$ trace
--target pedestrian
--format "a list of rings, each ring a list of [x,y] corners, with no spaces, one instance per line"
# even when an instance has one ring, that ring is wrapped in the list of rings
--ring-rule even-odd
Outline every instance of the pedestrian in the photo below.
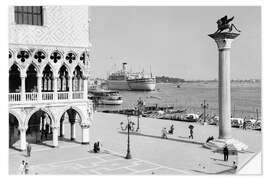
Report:
[[[167,138],[165,139],[169,138],[167,136],[167,131],[165,127],[162,129],[162,138]]]
[[[22,162],[19,166],[19,172],[20,174],[24,174],[25,172],[25,161],[23,159]]]
[[[237,169],[237,165],[235,161],[233,161],[233,169],[237,170],[235,169]]]
[[[122,122],[121,121],[120,126],[122,131],[126,130],[124,127],[124,123]]]
[[[29,174],[29,166],[27,161],[25,164],[24,171],[25,169],[25,174]]]
[[[224,161],[228,161],[229,151],[227,145],[228,144],[226,144],[223,149],[224,159]]]
[[[94,153],[96,153],[100,152],[100,145],[99,141],[98,141],[94,143],[94,148],[93,149]]]
[[[246,116],[244,119],[243,126],[243,130],[246,130],[246,122],[245,118],[246,120]]]
[[[31,155],[31,146],[28,142],[27,147],[27,156],[30,157]]]
[[[174,126],[173,123],[170,127],[170,130],[168,132],[169,134],[173,134],[174,130]]]
[[[193,139],[193,130],[194,129],[190,128],[190,134],[189,138]]]

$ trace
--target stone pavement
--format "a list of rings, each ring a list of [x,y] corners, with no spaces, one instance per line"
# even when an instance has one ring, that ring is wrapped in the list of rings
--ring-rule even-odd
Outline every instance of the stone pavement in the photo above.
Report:
[[[232,168],[232,161],[239,161],[239,169],[256,154],[261,151],[261,132],[248,130],[244,131],[240,129],[232,129],[233,136],[245,143],[249,146],[248,152],[243,153],[239,153],[238,157],[234,156],[229,156],[229,162],[223,162],[223,155],[219,153],[215,153],[208,149],[203,148],[202,145],[209,136],[217,137],[218,133],[218,127],[214,126],[204,126],[193,123],[194,127],[194,139],[188,139],[188,135],[189,131],[187,127],[190,123],[144,118],[140,120],[141,133],[132,133],[130,137],[131,143],[131,154],[134,159],[128,160],[124,159],[127,147],[127,133],[120,130],[120,121],[126,122],[126,116],[114,114],[95,113],[94,118],[93,126],[90,127],[90,140],[91,144],[98,140],[101,142],[103,152],[99,154],[89,152],[90,145],[80,145],[81,137],[81,129],[77,124],[76,133],[76,142],[69,142],[69,124],[65,124],[65,139],[59,138],[59,148],[50,148],[51,142],[50,140],[41,145],[32,144],[32,148],[33,152],[31,157],[28,161],[30,165],[30,173],[35,174],[108,174],[176,174],[231,174],[236,172]],[[24,156],[25,152],[19,152],[13,149],[9,149],[9,174],[17,174],[19,165],[23,159],[28,159]],[[175,133],[167,139],[161,139],[161,131],[162,127],[168,127],[173,123],[175,127]],[[136,116],[131,118],[136,124]]]
[[[49,175],[63,174],[68,175],[66,174],[95,175],[104,175],[108,174],[113,175],[138,174],[144,175],[151,174],[186,174],[188,173],[180,170],[167,167],[154,163],[142,160],[135,158],[128,160],[123,156],[105,149],[102,149],[102,152],[98,153],[94,153],[88,149],[91,148],[86,145],[70,144],[62,143],[60,148],[48,148],[40,147],[43,145],[33,145],[35,150],[32,152],[31,157],[26,157],[24,152],[11,152],[9,160],[10,160],[10,174],[19,174],[18,167],[22,160],[26,160],[30,166],[30,174],[51,174]]]

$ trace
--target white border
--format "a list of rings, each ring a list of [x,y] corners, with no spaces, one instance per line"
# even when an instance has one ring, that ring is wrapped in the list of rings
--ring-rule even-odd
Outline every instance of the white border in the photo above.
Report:
[[[269,130],[268,131],[270,118],[266,112],[268,111],[270,99],[269,95],[270,91],[270,85],[269,76],[270,78],[269,63],[270,60],[268,52],[270,48],[269,42],[270,38],[269,36],[270,32],[269,25],[270,21],[269,19],[270,15],[269,2],[266,0],[245,0],[235,0],[217,1],[184,0],[180,1],[174,0],[161,1],[147,0],[114,0],[116,1],[108,0],[50,0],[43,1],[39,0],[14,0],[12,1],[1,1],[0,14],[2,27],[1,30],[1,53],[4,58],[2,58],[0,69],[1,77],[1,101],[0,105],[1,117],[1,135],[0,169],[1,179],[12,178],[10,179],[27,178],[38,178],[34,176],[28,177],[8,176],[8,120],[7,94],[8,90],[8,65],[7,61],[8,39],[8,26],[7,28],[8,20],[8,5],[49,5],[102,5],[125,6],[133,5],[140,6],[169,6],[173,5],[186,6],[224,6],[228,5],[233,6],[262,6],[262,72],[263,76],[262,91],[262,97],[263,127],[263,136],[265,141],[263,141],[263,163],[263,176],[253,176],[249,177],[243,176],[199,176],[180,176],[154,176],[154,178],[174,178],[198,178],[202,179],[221,178],[267,178],[269,173],[267,166],[269,158]],[[149,176],[139,176],[141,177],[133,176],[103,176],[99,177],[95,176],[80,176],[79,178],[111,178],[123,179],[129,178],[133,179],[138,178],[149,178]],[[43,179],[52,178],[62,178],[59,176],[39,176],[37,177]],[[70,179],[77,178],[77,176],[64,177]]]

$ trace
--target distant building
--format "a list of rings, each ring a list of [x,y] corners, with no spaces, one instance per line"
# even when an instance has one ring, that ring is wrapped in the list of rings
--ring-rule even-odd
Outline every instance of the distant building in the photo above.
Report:
[[[89,53],[90,49],[89,36],[88,6],[9,6],[9,92],[8,96],[9,104],[9,145],[17,147],[23,151],[26,147],[26,142],[35,143],[41,142],[46,139],[52,140],[52,146],[58,146],[58,136],[68,138],[73,141],[76,137],[75,126],[81,125],[82,144],[89,144],[89,128],[91,124],[92,116],[92,104],[88,101],[87,94],[87,80],[89,76]],[[70,124],[70,134],[65,134],[64,124]]]

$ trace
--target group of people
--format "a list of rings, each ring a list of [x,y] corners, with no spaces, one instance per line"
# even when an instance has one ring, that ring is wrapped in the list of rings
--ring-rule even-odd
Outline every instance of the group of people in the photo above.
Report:
[[[134,128],[135,124],[133,121],[130,121],[129,123],[130,131],[133,131],[131,132],[135,131],[135,126]],[[126,131],[128,127],[128,123],[125,127],[124,122],[121,122],[120,125],[122,131]]]
[[[24,160],[23,160],[19,167],[19,170],[20,174],[29,174],[29,166],[28,162],[27,162]]]

